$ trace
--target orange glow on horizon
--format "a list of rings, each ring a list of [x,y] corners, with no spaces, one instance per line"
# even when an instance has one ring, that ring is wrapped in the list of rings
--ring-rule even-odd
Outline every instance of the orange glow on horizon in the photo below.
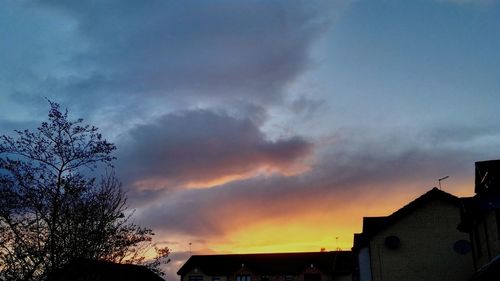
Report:
[[[289,213],[280,218],[268,219],[263,218],[258,221],[249,223],[247,219],[233,219],[237,227],[233,229],[227,229],[223,237],[210,240],[208,247],[215,253],[259,253],[282,252],[314,252],[324,248],[328,251],[339,249],[348,250],[352,249],[353,234],[362,231],[362,217],[373,216],[385,216],[391,214],[420,196],[429,190],[420,191],[414,190],[413,191],[394,193],[390,196],[382,197],[367,193],[367,197],[354,199],[350,202],[330,202],[335,208],[329,208],[322,202],[318,202],[318,208],[305,214]],[[455,186],[454,191],[447,191],[458,196],[469,196],[470,185]]]
[[[313,204],[307,203],[308,209],[293,209],[303,200],[289,202],[290,211],[273,215],[267,217],[261,215],[254,217],[243,209],[241,212],[232,208],[221,214],[217,226],[220,232],[211,236],[204,235],[187,237],[179,234],[178,239],[184,241],[181,251],[188,251],[185,245],[190,241],[198,241],[193,248],[193,253],[200,254],[257,253],[290,252],[316,252],[323,248],[329,251],[338,250],[351,250],[353,241],[353,235],[362,231],[362,223],[363,217],[376,216],[386,216],[393,213],[431,189],[419,189],[409,185],[399,188],[393,188],[382,191],[382,187],[372,185],[373,189],[363,188],[363,194],[355,196],[338,193],[334,198],[321,197]],[[469,196],[473,193],[468,183],[454,184],[453,191],[451,186],[442,190],[458,196]],[[167,238],[172,239],[171,235],[166,234]]]

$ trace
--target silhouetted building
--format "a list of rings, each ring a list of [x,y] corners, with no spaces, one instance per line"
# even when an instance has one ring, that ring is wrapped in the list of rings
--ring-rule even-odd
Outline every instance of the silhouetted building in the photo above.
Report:
[[[127,264],[120,264],[104,261],[85,259],[77,259],[64,267],[50,276],[46,281],[165,281],[165,280],[147,268],[143,266]]]
[[[353,264],[352,261],[352,253],[349,251],[337,251],[333,252],[282,253],[262,254],[241,254],[219,255],[197,255],[191,256],[185,264],[181,267],[177,273],[180,277],[180,281],[338,281],[351,280]]]
[[[470,198],[462,198],[462,220],[459,229],[469,234],[472,243],[474,267],[476,272],[470,280],[480,281],[487,280],[500,280],[500,160],[492,160],[488,161],[475,162],[475,196]]]
[[[473,274],[472,260],[468,235],[456,230],[460,220],[460,199],[436,188],[434,188],[392,214],[384,217],[364,217],[363,222],[363,232],[354,235],[354,244],[353,248],[355,264],[354,280],[365,281],[420,281],[424,280],[429,281],[456,281],[465,280]]]

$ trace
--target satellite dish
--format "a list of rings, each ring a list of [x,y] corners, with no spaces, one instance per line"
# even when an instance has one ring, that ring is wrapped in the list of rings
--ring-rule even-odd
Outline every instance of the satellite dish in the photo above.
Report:
[[[470,252],[471,250],[471,244],[469,241],[465,240],[459,240],[454,243],[453,248],[455,252],[460,254],[464,255]]]
[[[400,248],[401,244],[401,242],[399,238],[397,236],[391,235],[386,237],[384,242],[387,248],[392,249],[396,249]]]

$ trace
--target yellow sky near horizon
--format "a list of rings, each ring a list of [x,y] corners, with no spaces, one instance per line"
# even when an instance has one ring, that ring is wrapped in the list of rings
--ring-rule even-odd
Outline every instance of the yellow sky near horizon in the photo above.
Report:
[[[367,198],[357,198],[349,202],[342,202],[341,208],[330,208],[326,206],[318,206],[318,208],[307,213],[299,214],[292,212],[276,218],[263,218],[254,221],[242,220],[237,220],[237,228],[233,220],[232,227],[225,228],[223,233],[206,238],[203,242],[192,242],[191,249],[193,253],[200,254],[250,253],[295,252],[310,252],[319,251],[323,248],[329,251],[338,249],[345,250],[351,250],[354,233],[362,232],[362,218],[368,216],[385,216],[391,214],[429,190],[420,193],[416,191],[375,198],[371,195]],[[453,191],[444,190],[459,197],[472,196],[472,188],[467,183],[454,186]],[[174,251],[189,252],[189,242],[198,239],[192,236],[186,240],[186,236],[179,235],[179,238],[183,240],[180,244],[173,247]],[[242,214],[233,214],[237,216]]]

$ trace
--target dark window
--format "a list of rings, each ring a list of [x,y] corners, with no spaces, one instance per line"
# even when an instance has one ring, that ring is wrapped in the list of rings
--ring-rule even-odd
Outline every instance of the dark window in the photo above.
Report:
[[[203,281],[203,276],[201,275],[190,275],[189,277],[189,281]]]
[[[239,275],[236,277],[236,281],[251,281],[251,279],[250,275]]]
[[[384,242],[387,248],[392,249],[390,250],[395,250],[399,248],[400,248],[401,244],[400,238],[394,235],[392,235],[386,237]]]
[[[293,281],[294,277],[293,275],[286,275],[285,277],[285,281]]]
[[[305,274],[304,277],[304,281],[321,281],[321,276],[318,274]]]
[[[269,276],[261,276],[261,281],[269,281],[269,279],[270,281]]]
[[[213,276],[212,279],[212,281],[220,281],[220,277],[218,276]]]

